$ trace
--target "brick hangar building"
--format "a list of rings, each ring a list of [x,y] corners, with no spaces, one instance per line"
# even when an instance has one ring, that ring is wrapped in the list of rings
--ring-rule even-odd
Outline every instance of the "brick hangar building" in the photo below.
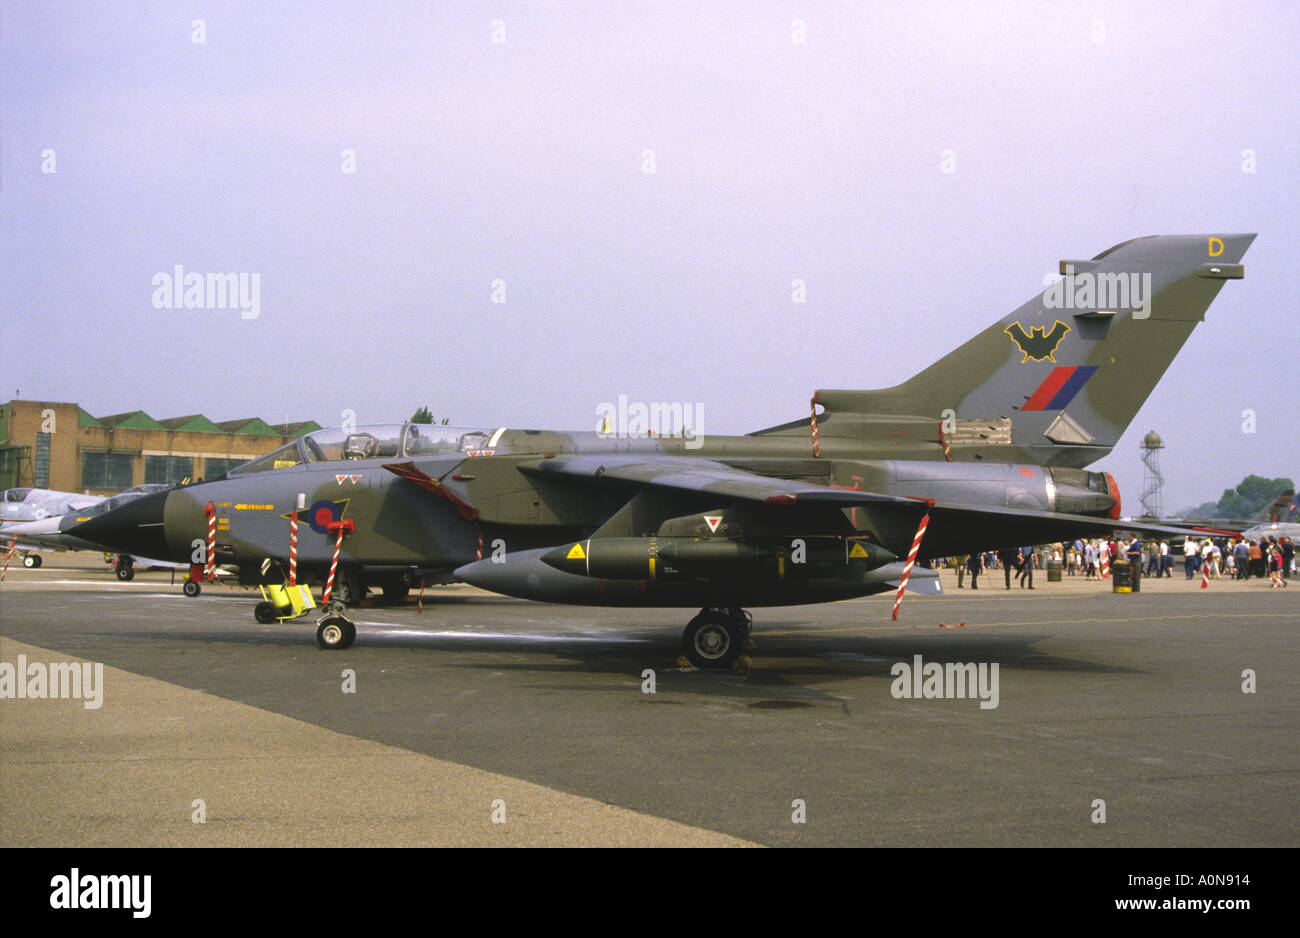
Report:
[[[109,495],[140,483],[176,483],[214,477],[233,466],[267,452],[299,436],[322,428],[314,421],[271,425],[258,418],[213,422],[201,414],[157,420],[140,411],[95,418],[76,403],[14,400],[0,406],[0,490],[24,486]]]

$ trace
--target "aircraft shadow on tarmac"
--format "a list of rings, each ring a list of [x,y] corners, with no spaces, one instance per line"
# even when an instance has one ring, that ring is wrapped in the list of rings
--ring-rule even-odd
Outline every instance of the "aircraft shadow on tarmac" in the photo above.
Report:
[[[316,649],[312,620],[255,630],[239,627],[159,632],[133,631],[114,634],[136,640],[299,649],[353,668],[373,654],[399,650],[436,652],[458,656],[451,661],[437,660],[437,666],[526,675],[603,675],[618,681],[581,684],[548,682],[526,683],[530,689],[567,692],[625,690],[630,681],[640,682],[644,669],[655,669],[659,693],[691,693],[711,697],[760,698],[749,705],[759,709],[783,709],[823,703],[844,706],[834,684],[865,677],[891,683],[890,665],[921,655],[925,663],[998,663],[1002,670],[1131,675],[1141,670],[1043,653],[1035,644],[1060,636],[1045,633],[1012,635],[929,633],[873,635],[868,625],[861,634],[798,634],[799,622],[770,623],[783,634],[764,637],[761,627],[755,631],[756,648],[749,653],[754,663],[749,669],[699,670],[679,667],[680,638],[669,625],[662,630],[631,626],[625,634],[600,634],[434,631],[406,625],[367,626],[361,619],[356,644],[345,652]]]

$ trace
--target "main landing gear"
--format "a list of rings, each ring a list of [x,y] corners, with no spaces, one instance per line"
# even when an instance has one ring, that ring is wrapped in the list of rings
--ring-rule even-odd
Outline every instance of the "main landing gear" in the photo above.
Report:
[[[715,669],[728,667],[740,660],[743,651],[751,646],[752,616],[742,609],[704,608],[686,627],[683,634],[683,650],[686,658],[694,667]]]
[[[114,568],[116,578],[121,581],[129,581],[133,579],[135,574],[132,555],[122,554],[117,554],[114,559]]]

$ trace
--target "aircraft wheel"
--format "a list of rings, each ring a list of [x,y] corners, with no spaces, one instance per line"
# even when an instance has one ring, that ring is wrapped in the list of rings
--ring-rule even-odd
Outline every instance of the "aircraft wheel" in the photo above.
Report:
[[[351,646],[356,637],[355,625],[342,616],[328,616],[321,620],[317,634],[318,642],[323,649],[345,649]]]
[[[199,583],[193,580],[186,580],[183,586],[183,593],[188,597],[195,597],[201,594],[201,587]]]
[[[135,572],[133,566],[119,566],[116,570],[116,578],[122,581],[129,581],[133,579],[135,575]]]
[[[401,603],[405,601],[409,592],[409,587],[403,582],[396,582],[385,584],[382,589],[383,598],[386,603]]]
[[[724,668],[730,666],[740,654],[745,636],[742,624],[736,619],[709,609],[692,619],[684,631],[683,644],[684,653],[692,665],[701,668]]]
[[[256,621],[262,624],[270,624],[276,621],[277,617],[273,604],[268,601],[261,601],[255,607],[254,614]]]
[[[24,557],[23,562],[24,567],[31,568],[39,568],[42,563],[42,559],[39,555],[29,554]]]

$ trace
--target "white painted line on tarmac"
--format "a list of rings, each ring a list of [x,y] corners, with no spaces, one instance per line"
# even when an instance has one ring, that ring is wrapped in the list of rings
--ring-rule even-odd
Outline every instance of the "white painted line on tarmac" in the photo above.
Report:
[[[463,631],[440,630],[431,631],[415,626],[404,626],[393,623],[362,620],[353,620],[355,625],[366,627],[371,634],[418,635],[436,638],[504,640],[539,643],[572,643],[576,642],[599,643],[650,643],[651,639],[612,635],[603,635],[556,633],[551,634],[496,632],[467,629]]]

